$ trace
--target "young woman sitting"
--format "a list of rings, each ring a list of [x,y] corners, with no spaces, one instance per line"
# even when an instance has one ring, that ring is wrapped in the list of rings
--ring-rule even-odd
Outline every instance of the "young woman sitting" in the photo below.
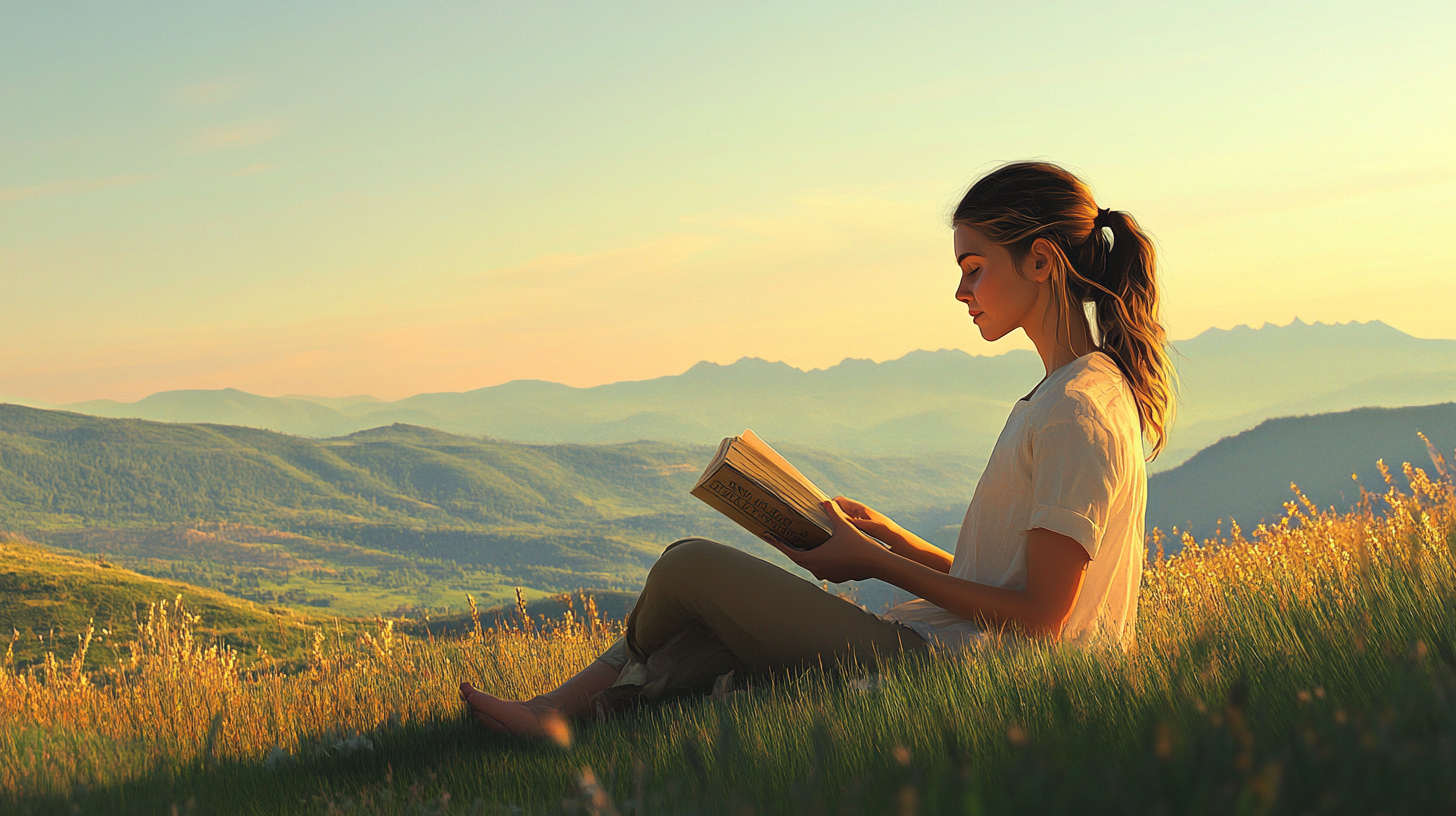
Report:
[[[462,682],[459,693],[479,723],[504,734],[531,735],[557,731],[569,716],[687,691],[705,691],[728,670],[743,676],[847,663],[867,663],[909,650],[963,645],[1002,629],[1066,641],[1126,645],[1133,636],[1144,551],[1145,437],[1154,456],[1163,446],[1173,410],[1165,332],[1158,318],[1159,297],[1152,244],[1128,213],[1098,208],[1087,186],[1070,172],[1050,163],[1014,163],[983,176],[967,192],[952,216],[954,256],[960,277],[955,294],[988,342],[1021,330],[1032,340],[1043,362],[1046,377],[1013,407],[967,510],[953,556],[871,508],[843,496],[825,504],[835,530],[827,543],[806,552],[769,542],[817,578],[834,582],[878,578],[918,596],[878,617],[748,553],[703,538],[672,543],[651,570],[621,640],[554,691],[523,701],[501,699]]]

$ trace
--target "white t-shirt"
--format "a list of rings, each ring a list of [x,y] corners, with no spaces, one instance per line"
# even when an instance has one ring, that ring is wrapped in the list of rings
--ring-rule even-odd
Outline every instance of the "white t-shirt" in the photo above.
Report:
[[[1030,397],[1016,402],[977,486],[959,534],[950,574],[976,583],[1019,591],[1025,588],[1028,530],[1042,528],[1070,537],[1085,547],[1091,559],[1076,603],[1062,631],[1062,640],[1082,643],[1104,641],[1126,646],[1133,638],[1144,555],[1146,479],[1139,421],[1133,394],[1113,359],[1096,351],[1051,372]],[[894,606],[883,616],[911,627],[931,642],[957,646],[985,635],[979,626],[921,599]]]

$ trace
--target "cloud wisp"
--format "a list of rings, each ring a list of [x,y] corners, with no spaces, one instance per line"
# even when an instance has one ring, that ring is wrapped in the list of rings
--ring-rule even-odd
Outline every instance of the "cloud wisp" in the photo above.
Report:
[[[74,195],[110,188],[127,186],[139,183],[147,179],[147,175],[137,174],[128,174],[97,178],[67,179],[31,185],[0,187],[0,203],[15,202],[33,198]]]
[[[187,152],[198,153],[206,153],[233,149],[267,142],[276,138],[283,130],[282,125],[275,121],[254,121],[207,129],[191,136],[186,142]]]

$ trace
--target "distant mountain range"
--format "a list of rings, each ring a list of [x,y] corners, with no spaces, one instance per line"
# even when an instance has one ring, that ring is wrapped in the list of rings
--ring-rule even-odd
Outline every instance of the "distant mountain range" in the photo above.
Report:
[[[422,394],[389,403],[375,398],[262,397],[235,390],[162,392],[131,404],[99,400],[63,406],[68,410],[100,416],[239,425],[316,438],[333,437],[400,422],[453,433],[535,443],[612,443],[647,439],[710,445],[749,426],[775,444],[792,443],[848,454],[931,456],[982,466],[1013,402],[1033,388],[1043,374],[1039,358],[1028,350],[987,357],[943,350],[917,351],[884,363],[850,359],[828,369],[807,371],[748,357],[726,366],[703,362],[678,375],[581,389],[543,381],[518,381],[462,393]],[[1421,405],[1456,399],[1456,341],[1416,339],[1380,322],[1327,325],[1296,322],[1280,327],[1212,329],[1175,345],[1181,381],[1181,414],[1170,445],[1153,469],[1170,469],[1221,438],[1246,430],[1271,417],[1347,410],[1355,407]]]
[[[1178,343],[1176,360],[1181,378],[1180,418],[1165,455],[1158,460],[1159,470],[1175,466],[1220,439],[1252,428],[1268,418],[1343,411],[1363,407],[1395,407],[1428,405],[1456,399],[1456,340],[1415,338],[1378,321],[1329,325],[1296,321],[1287,326],[1207,331],[1190,340]]]
[[[1387,409],[1367,408],[1338,413],[1269,419],[1255,428],[1217,442],[1178,467],[1149,478],[1148,528],[1191,530],[1198,539],[1211,535],[1222,519],[1224,532],[1229,530],[1227,519],[1236,520],[1247,534],[1261,521],[1276,522],[1283,514],[1283,502],[1294,500],[1293,483],[1320,508],[1348,509],[1359,501],[1361,488],[1379,494],[1387,489],[1376,464],[1383,459],[1399,488],[1408,486],[1400,468],[1407,462],[1437,477],[1430,452],[1417,434],[1423,432],[1448,465],[1456,465],[1456,402],[1429,406]]]

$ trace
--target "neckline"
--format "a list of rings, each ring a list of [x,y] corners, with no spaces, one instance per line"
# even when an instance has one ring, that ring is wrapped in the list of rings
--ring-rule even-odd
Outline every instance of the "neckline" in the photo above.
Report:
[[[1051,380],[1086,359],[1090,365],[1091,359],[1094,355],[1103,354],[1100,350],[1093,350],[1087,354],[1075,358],[1045,376],[1029,393],[1018,400],[1017,404],[1025,403],[1029,404],[1040,390]]]

